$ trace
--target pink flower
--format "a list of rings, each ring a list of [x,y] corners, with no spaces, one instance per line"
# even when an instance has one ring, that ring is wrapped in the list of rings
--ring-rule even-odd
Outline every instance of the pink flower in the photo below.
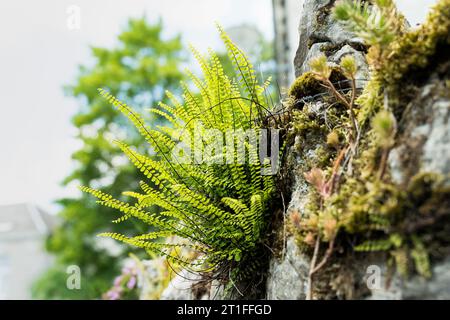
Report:
[[[134,276],[132,276],[128,282],[127,285],[128,289],[133,289],[135,287],[136,283],[136,277]]]
[[[122,274],[127,275],[132,274],[132,269],[129,267],[124,267],[122,270]]]
[[[120,286],[122,280],[122,276],[119,276],[115,278],[114,281],[114,286],[116,286],[116,287]]]
[[[107,299],[110,300],[119,300],[120,298],[120,293],[118,291],[111,289],[113,290],[109,290],[106,294]]]
[[[331,192],[331,183],[326,181],[324,174],[324,173],[321,169],[317,168],[313,168],[308,172],[304,173],[305,180],[315,187],[316,189],[323,198],[326,198],[330,196]]]

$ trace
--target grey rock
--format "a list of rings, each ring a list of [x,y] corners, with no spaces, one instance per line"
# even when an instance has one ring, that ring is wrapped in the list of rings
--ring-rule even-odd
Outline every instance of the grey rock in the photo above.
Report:
[[[403,142],[395,147],[390,153],[388,162],[393,180],[398,183],[406,183],[412,173],[429,172],[439,173],[445,176],[450,174],[450,96],[445,85],[437,75],[432,75],[428,83],[419,90],[420,94],[414,99],[410,103],[402,118],[402,132],[400,138]],[[415,158],[409,155],[416,154]]]
[[[329,65],[338,64],[343,57],[348,54],[354,55],[359,69],[358,78],[368,79],[367,63],[363,54],[353,48],[350,43],[363,43],[353,35],[343,30],[341,26],[329,16],[329,10],[336,0],[305,0],[299,27],[300,37],[299,46],[295,60],[296,76],[310,70],[309,61],[322,53],[327,53]],[[270,263],[267,285],[267,299],[305,299],[306,297],[309,268],[309,257],[300,253],[293,237],[288,237],[282,257],[274,257]],[[315,158],[319,148],[324,145],[326,139],[323,137],[317,141],[308,141],[307,145],[300,145],[300,140],[296,138],[293,146],[287,152],[287,157],[292,159],[289,170],[293,173],[293,183],[291,201],[288,206],[285,219],[289,219],[289,215],[296,210],[303,217],[307,203],[305,195],[310,191],[310,186],[303,177],[303,173],[310,169],[307,165],[308,161]],[[317,117],[322,116],[327,105],[320,101],[315,101],[307,106],[310,113]],[[363,87],[363,81],[359,81],[358,86]],[[331,46],[335,50],[330,50]]]
[[[299,44],[297,52],[295,58],[294,62],[295,68],[295,72],[296,76],[300,76],[301,72],[299,68],[303,65],[306,59],[311,43],[312,36],[317,28],[316,20],[316,16],[312,13],[322,9],[326,6],[329,5],[331,0],[305,0],[301,14],[299,29]]]
[[[355,49],[351,46],[346,44],[338,51],[329,57],[329,61],[338,65],[339,65],[341,61],[345,56],[350,55],[354,57],[358,70],[355,76],[356,80],[356,87],[360,89],[364,87],[370,77],[368,64],[364,54],[361,52]]]
[[[390,168],[390,172],[392,181],[397,184],[401,184],[404,180],[405,182],[405,177],[402,169],[401,160],[400,160],[405,148],[403,146],[399,146],[396,148],[391,150],[389,157],[388,163]]]
[[[395,275],[390,284],[387,288],[383,286],[379,288],[371,290],[370,300],[385,300],[420,299],[424,300],[429,299],[434,299],[445,300],[450,299],[450,258],[447,259],[439,263],[435,264],[432,270],[433,277],[429,280],[422,278],[424,277],[415,276],[405,281],[396,276]],[[381,283],[385,283],[385,277],[382,275]]]
[[[311,56],[314,44],[321,43],[326,43],[337,47],[347,44],[358,46],[364,45],[362,39],[358,38],[353,34],[343,29],[340,23],[335,20],[330,13],[330,11],[336,0],[305,0],[301,14],[299,29],[299,46],[294,60],[295,70],[295,75],[298,76],[305,72],[303,68]],[[313,52],[318,53],[317,47]]]
[[[398,143],[390,153],[388,161],[389,169],[393,181],[399,184],[406,183],[411,176],[420,172],[433,172],[450,175],[450,97],[445,82],[436,74],[431,74],[425,84],[417,89],[417,95],[403,112],[399,126],[399,136]],[[354,56],[358,66],[358,88],[363,88],[370,75],[364,52],[357,49],[363,48],[361,39],[345,31],[329,14],[329,10],[336,0],[305,0],[300,22],[299,33],[300,33],[299,46],[294,63],[297,76],[309,70],[309,60],[322,53],[326,54],[330,64],[338,64],[344,56],[350,54]],[[387,299],[391,300],[408,299],[450,299],[450,258],[432,265],[432,278],[427,280],[417,275],[405,281],[395,274],[391,280],[389,287],[371,288],[367,285],[367,276],[365,272],[369,261],[360,261],[356,267],[357,271],[352,275],[357,286],[364,288],[364,296],[369,293],[368,299]],[[288,237],[281,257],[272,257],[267,282],[267,299],[306,299],[307,279],[310,258],[299,251],[293,237]],[[296,138],[293,146],[285,150],[289,165],[288,171],[292,173],[291,200],[287,207],[285,219],[287,220],[292,212],[297,211],[302,217],[307,204],[305,199],[311,187],[303,178],[303,172],[310,170],[305,166],[315,155],[320,142],[316,141],[306,142],[308,145],[298,145],[305,140]],[[385,283],[386,267],[385,260],[376,260],[381,270],[381,283]],[[307,107],[312,112],[320,115],[321,105],[317,102]]]
[[[305,299],[308,288],[308,275],[310,267],[310,258],[299,251],[298,246],[292,236],[288,236],[286,240],[285,247],[281,256],[272,258],[270,265],[266,287],[267,290],[266,295],[268,299],[284,299],[288,300]],[[308,169],[307,164],[310,160],[317,158],[317,151],[325,143],[325,138],[315,141],[310,141],[306,144],[300,146],[301,140],[296,137],[294,144],[287,152],[289,157],[293,159],[291,162],[291,170],[293,174],[293,185],[290,202],[285,213],[285,219],[287,220],[293,212],[297,212],[304,217],[307,204],[307,195],[310,189],[310,185],[305,180],[303,174]],[[322,116],[327,105],[320,101],[309,103],[307,107],[310,113],[316,117]]]
[[[433,112],[433,118],[427,135],[428,138],[422,149],[422,170],[430,172],[438,172],[442,174],[450,174],[450,99],[448,98],[442,98],[436,101],[433,101],[431,108],[431,112]]]
[[[168,286],[161,295],[161,300],[193,300],[196,298],[193,292],[192,287],[201,280],[201,276],[198,274],[190,272],[187,270],[183,270],[170,281]]]
[[[305,299],[308,288],[308,277],[310,261],[308,257],[300,253],[297,245],[291,236],[287,241],[284,257],[279,260],[275,258],[271,261],[269,272],[269,280],[267,283],[267,299],[278,300],[298,300]]]

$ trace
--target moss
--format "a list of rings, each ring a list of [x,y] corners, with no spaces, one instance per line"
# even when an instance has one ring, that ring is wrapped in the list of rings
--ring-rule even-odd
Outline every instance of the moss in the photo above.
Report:
[[[399,84],[404,77],[411,73],[428,66],[432,61],[433,56],[437,54],[441,54],[448,58],[448,51],[444,52],[436,52],[440,45],[446,46],[450,45],[450,0],[441,0],[433,9],[426,22],[416,30],[407,33],[393,44],[390,54],[385,64],[383,72],[386,82],[392,84]]]
[[[417,29],[404,34],[396,41],[392,45],[390,49],[389,54],[383,63],[380,72],[390,98],[390,102],[397,115],[404,109],[406,103],[414,93],[414,86],[424,81],[428,78],[428,69],[434,65],[435,66],[444,61],[447,61],[450,54],[450,0],[440,0],[432,10],[428,17],[426,22]]]
[[[291,98],[297,99],[301,99],[307,97],[314,97],[320,94],[326,93],[327,89],[323,85],[316,77],[313,72],[305,72],[294,81],[290,88],[288,93]],[[347,83],[347,78],[343,74],[339,68],[333,66],[330,77],[330,81],[335,84],[338,89],[346,89],[349,87]]]
[[[384,93],[388,94],[390,106],[398,118],[416,91],[416,86],[429,78],[427,68],[447,60],[450,53],[450,0],[441,0],[432,10],[425,23],[418,28],[408,32],[402,32],[383,55],[375,46],[369,49],[368,59],[373,65],[374,72],[358,102],[361,107],[358,113],[358,120],[363,126],[383,105]]]
[[[297,99],[300,99],[307,96],[313,96],[319,93],[324,92],[324,89],[320,81],[316,79],[316,78],[312,72],[306,72],[297,78],[292,85],[289,90],[289,95]]]

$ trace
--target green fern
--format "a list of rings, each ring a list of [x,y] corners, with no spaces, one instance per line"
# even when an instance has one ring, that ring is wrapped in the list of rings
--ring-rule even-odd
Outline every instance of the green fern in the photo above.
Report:
[[[421,240],[416,236],[412,236],[412,240],[414,247],[411,251],[411,255],[413,259],[416,271],[421,275],[426,278],[430,278],[432,275],[428,253],[424,245]]]
[[[170,261],[195,270],[223,271],[224,267],[236,270],[246,262],[246,270],[253,270],[254,256],[261,246],[267,228],[270,200],[273,196],[275,187],[272,175],[261,175],[266,166],[259,159],[257,146],[245,140],[239,153],[235,147],[245,130],[251,129],[259,135],[261,127],[259,119],[267,113],[270,107],[266,98],[268,81],[260,83],[248,58],[230,39],[219,25],[219,33],[227,48],[228,55],[235,68],[235,75],[226,75],[216,54],[211,51],[207,57],[192,49],[193,53],[203,71],[203,79],[188,71],[189,77],[198,92],[190,90],[190,85],[182,83],[183,97],[182,102],[172,94],[167,92],[171,105],[160,103],[159,108],[149,110],[165,118],[170,123],[170,127],[154,128],[147,126],[141,116],[103,89],[99,89],[100,94],[128,118],[150,145],[155,156],[150,157],[139,153],[123,142],[115,142],[147,180],[140,183],[142,192],[124,192],[126,196],[135,199],[135,203],[125,203],[97,190],[87,187],[81,187],[82,191],[89,193],[98,198],[100,204],[119,210],[123,215],[113,222],[118,223],[131,218],[138,219],[149,225],[152,232],[131,237],[114,233],[100,234],[163,256]],[[187,147],[192,147],[200,141],[200,151],[206,151],[218,136],[210,133],[224,134],[233,131],[232,146],[218,143],[216,148],[199,161],[195,156],[185,154],[181,158],[177,148],[182,142]],[[181,254],[183,246],[199,254],[195,264]],[[183,240],[178,243],[170,243],[163,239],[172,235]],[[219,163],[226,158],[232,159],[231,163]]]

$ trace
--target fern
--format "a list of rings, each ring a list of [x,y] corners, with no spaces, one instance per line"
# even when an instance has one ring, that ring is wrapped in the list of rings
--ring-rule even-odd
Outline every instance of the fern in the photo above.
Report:
[[[193,53],[203,71],[203,79],[188,71],[188,75],[196,90],[191,90],[188,84],[182,82],[183,99],[179,100],[171,92],[166,93],[172,105],[160,103],[159,108],[148,110],[167,119],[171,127],[153,128],[147,126],[141,116],[103,89],[99,89],[100,94],[129,119],[149,144],[155,155],[151,157],[139,153],[123,142],[115,142],[123,152],[147,180],[140,183],[141,192],[123,192],[124,195],[134,199],[133,203],[122,202],[103,192],[86,187],[80,189],[98,198],[100,204],[119,210],[123,215],[113,222],[118,223],[131,218],[140,220],[148,224],[152,232],[130,237],[115,233],[105,233],[101,235],[165,256],[169,261],[196,270],[224,271],[224,267],[231,274],[248,275],[248,272],[238,272],[234,270],[255,270],[255,256],[260,248],[266,232],[270,201],[273,196],[275,187],[272,176],[261,175],[267,164],[261,164],[258,155],[258,148],[252,141],[240,140],[244,131],[251,129],[258,135],[261,129],[258,119],[267,113],[270,107],[265,96],[269,81],[259,82],[247,57],[218,26],[219,31],[235,70],[234,75],[226,75],[216,54],[211,51],[207,57],[192,49]],[[182,162],[176,154],[177,147],[183,144],[188,149],[194,146],[201,151],[207,150],[213,141],[218,142],[218,148],[200,160],[188,154]],[[198,253],[198,260],[194,263],[180,254],[182,246]],[[216,139],[232,131],[231,143],[221,145]],[[177,243],[168,243],[164,238],[174,236],[181,240]],[[231,163],[220,163],[224,159],[232,159]],[[241,149],[236,151],[235,145],[241,143]]]
[[[424,245],[417,236],[412,236],[412,240],[414,247],[411,251],[411,255],[413,259],[416,271],[421,275],[426,278],[430,278],[432,275],[428,253]]]

